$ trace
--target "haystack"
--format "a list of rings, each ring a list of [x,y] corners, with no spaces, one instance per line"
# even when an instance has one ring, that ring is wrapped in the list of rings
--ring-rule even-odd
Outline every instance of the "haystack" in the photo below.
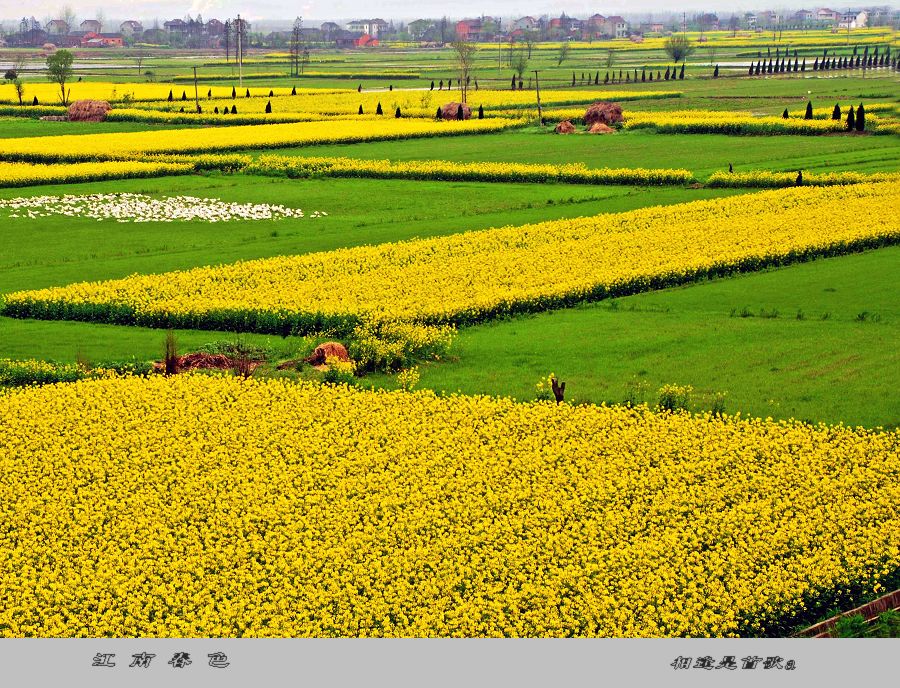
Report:
[[[260,361],[243,361],[221,354],[212,354],[201,352],[196,352],[177,357],[176,372],[211,369],[222,370],[231,370],[243,366],[247,367],[250,372],[260,365]],[[162,373],[165,369],[165,362],[156,362],[153,367],[157,371]]]
[[[96,100],[79,100],[72,103],[68,109],[68,117],[69,121],[84,122],[98,122],[106,120],[107,112],[111,109],[108,102]]]
[[[560,122],[556,125],[555,130],[556,134],[570,134],[576,132],[576,128],[570,121],[567,120]]]
[[[601,122],[596,122],[588,128],[588,133],[597,134],[606,134],[613,133],[616,131],[614,129]]]
[[[442,119],[449,120],[454,120],[459,119],[458,114],[459,107],[463,109],[463,119],[470,119],[472,112],[470,107],[466,103],[451,102],[441,106]]]
[[[619,104],[610,102],[603,101],[592,104],[587,110],[584,117],[585,123],[589,129],[594,124],[599,122],[609,126],[623,121],[622,108]]]
[[[328,342],[318,345],[311,355],[304,362],[314,365],[325,365],[327,357],[335,356],[342,361],[350,361],[347,349],[340,342]]]

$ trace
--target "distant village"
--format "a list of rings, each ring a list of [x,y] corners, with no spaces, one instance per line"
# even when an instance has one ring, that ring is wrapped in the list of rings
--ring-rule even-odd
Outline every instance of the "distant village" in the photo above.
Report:
[[[0,46],[46,48],[108,48],[138,46],[198,49],[228,49],[238,44],[238,33],[247,47],[282,48],[297,40],[314,47],[360,48],[375,47],[382,41],[411,41],[423,45],[440,45],[458,39],[469,41],[536,41],[629,39],[638,43],[646,36],[658,36],[680,31],[757,31],[815,29],[852,29],[870,26],[898,26],[900,14],[888,6],[843,11],[821,8],[785,13],[768,11],[733,14],[721,19],[714,13],[672,16],[669,20],[631,22],[621,16],[595,14],[587,18],[576,18],[562,14],[558,17],[521,17],[510,21],[488,16],[458,20],[426,19],[396,23],[378,18],[353,20],[342,25],[328,21],[314,27],[305,27],[299,17],[290,30],[254,33],[249,22],[230,19],[176,18],[147,28],[139,20],[129,20],[110,26],[100,19],[85,19],[76,25],[74,19],[53,19],[43,24],[34,18],[22,18],[15,30],[0,30]]]

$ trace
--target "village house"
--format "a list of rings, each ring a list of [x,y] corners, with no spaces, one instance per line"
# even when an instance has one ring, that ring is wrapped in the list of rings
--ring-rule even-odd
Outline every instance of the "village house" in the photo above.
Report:
[[[80,26],[80,30],[86,34],[92,32],[98,34],[102,31],[102,21],[95,19],[88,19],[81,22]]]
[[[850,29],[863,28],[867,26],[867,13],[864,11],[850,11],[842,14],[839,24],[839,28],[846,29]]]
[[[352,32],[367,34],[373,38],[377,38],[379,34],[388,28],[389,24],[383,20],[377,18],[375,19],[364,19],[351,21],[347,25],[347,29]]]
[[[59,19],[55,20],[52,20],[47,23],[45,28],[48,35],[52,37],[69,34],[69,25],[65,20]]]
[[[142,35],[144,30],[141,22],[134,20],[128,20],[121,23],[119,27],[119,31],[125,38],[132,38]]]
[[[828,23],[837,23],[841,18],[841,14],[828,8],[819,8],[816,12],[816,21]]]

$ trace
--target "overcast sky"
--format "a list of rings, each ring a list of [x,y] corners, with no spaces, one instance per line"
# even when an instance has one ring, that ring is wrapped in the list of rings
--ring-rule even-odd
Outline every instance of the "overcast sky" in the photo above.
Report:
[[[447,16],[457,18],[486,14],[510,18],[525,14],[558,16],[562,12],[575,16],[586,17],[592,14],[641,16],[649,13],[660,15],[674,12],[719,11],[722,15],[751,10],[809,7],[820,6],[813,2],[807,4],[745,0],[726,2],[711,0],[684,0],[685,5],[676,7],[661,0],[603,0],[597,3],[578,0],[459,0],[455,2],[432,0],[380,0],[376,2],[361,2],[357,0],[300,0],[295,4],[274,0],[131,0],[87,0],[80,2],[69,0],[34,0],[25,4],[3,0],[0,15],[6,21],[22,18],[17,11],[43,19],[57,16],[64,5],[70,5],[80,19],[95,17],[99,9],[107,19],[139,19],[147,22],[157,18],[161,20],[201,13],[206,18],[226,18],[240,13],[250,20],[287,20],[299,15],[307,26],[316,26],[325,20],[380,17],[386,20],[408,20],[423,17]],[[865,4],[852,1],[833,5],[836,10]]]

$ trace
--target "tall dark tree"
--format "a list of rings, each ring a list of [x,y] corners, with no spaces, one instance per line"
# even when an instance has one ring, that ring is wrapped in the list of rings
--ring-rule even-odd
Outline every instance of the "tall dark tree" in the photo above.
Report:
[[[376,114],[379,115],[383,115],[383,111],[381,103],[380,104],[380,100],[377,104],[376,110]]]
[[[836,103],[834,108],[833,111],[831,119],[834,120],[840,120],[842,115],[841,110],[838,103]]]
[[[788,119],[789,117],[788,109],[786,107],[782,114],[783,119]]]
[[[713,77],[714,78],[718,78],[719,74],[719,67],[717,64],[714,70]]]
[[[862,102],[857,109],[856,113],[855,130],[862,133],[865,129],[865,111]]]
[[[804,117],[805,120],[813,120],[813,109],[811,101],[808,101],[806,108],[806,111]]]
[[[855,128],[855,114],[853,106],[851,105],[848,112],[846,123],[846,127],[847,131],[853,131]]]

